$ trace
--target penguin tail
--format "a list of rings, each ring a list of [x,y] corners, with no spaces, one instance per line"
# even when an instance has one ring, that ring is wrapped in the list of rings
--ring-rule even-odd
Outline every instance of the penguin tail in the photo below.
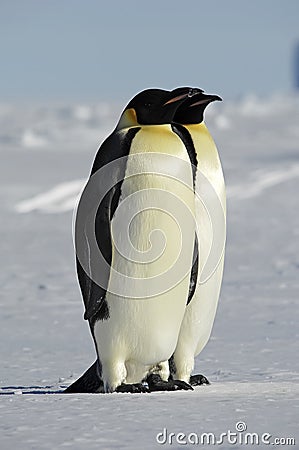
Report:
[[[63,393],[94,393],[103,392],[103,383],[98,373],[98,361],[96,360],[86,371],[81,377],[65,389]]]

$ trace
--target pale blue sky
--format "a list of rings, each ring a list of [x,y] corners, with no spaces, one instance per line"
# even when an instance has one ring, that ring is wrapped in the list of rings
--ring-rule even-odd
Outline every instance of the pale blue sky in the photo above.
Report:
[[[231,98],[250,92],[265,96],[275,91],[290,91],[293,85],[292,58],[295,42],[299,40],[299,0],[293,0],[147,0],[104,1],[100,0],[0,0],[0,36],[1,68],[0,101],[19,100],[72,100],[79,101],[118,100],[125,101],[138,91],[148,87],[159,87],[168,89],[183,85],[199,86],[207,91]]]

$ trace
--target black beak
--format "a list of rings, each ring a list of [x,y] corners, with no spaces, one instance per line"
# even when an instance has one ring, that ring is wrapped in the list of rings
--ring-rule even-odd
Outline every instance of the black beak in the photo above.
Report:
[[[191,101],[189,107],[192,107],[197,106],[201,104],[208,104],[214,101],[222,101],[222,98],[216,95],[212,95],[201,93],[200,97],[197,101],[197,99],[194,99],[195,101],[191,103]]]

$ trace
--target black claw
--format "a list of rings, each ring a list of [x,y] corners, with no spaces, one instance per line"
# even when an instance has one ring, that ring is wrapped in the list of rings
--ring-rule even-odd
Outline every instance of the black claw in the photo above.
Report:
[[[121,385],[116,388],[115,392],[122,393],[145,393],[149,392],[149,390],[146,385],[142,384],[143,383],[128,384],[122,383]]]
[[[209,385],[210,383],[208,379],[204,376],[200,374],[196,374],[198,375],[192,375],[190,378],[190,385],[195,386],[206,384]]]
[[[180,380],[173,380],[173,384],[174,382],[178,388],[178,389],[187,390],[193,390],[192,386],[184,381]]]
[[[193,390],[192,386],[189,384],[183,381],[179,380],[173,380],[163,381],[159,374],[152,374],[148,376],[146,380],[148,384],[150,392],[159,391],[167,391],[188,390]]]

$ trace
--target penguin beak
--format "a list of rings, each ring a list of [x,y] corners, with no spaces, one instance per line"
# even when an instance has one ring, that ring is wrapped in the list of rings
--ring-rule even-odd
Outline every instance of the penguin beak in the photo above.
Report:
[[[202,98],[196,102],[191,104],[190,107],[197,106],[201,104],[206,104],[215,101],[222,101],[222,98],[216,95],[208,95],[202,94],[206,98]]]
[[[189,97],[193,97],[193,96],[202,92],[200,89],[192,88],[186,88],[187,92],[186,90],[183,94],[177,95],[169,100],[165,103],[164,102],[163,106],[168,105],[172,103],[180,101],[185,99]],[[185,90],[185,88],[179,88],[175,90],[174,89],[174,93],[178,93],[179,90]]]
[[[182,100],[188,97],[189,94],[187,93],[185,94],[183,94],[175,97],[169,100],[165,103],[162,105],[165,106],[172,103]]]

